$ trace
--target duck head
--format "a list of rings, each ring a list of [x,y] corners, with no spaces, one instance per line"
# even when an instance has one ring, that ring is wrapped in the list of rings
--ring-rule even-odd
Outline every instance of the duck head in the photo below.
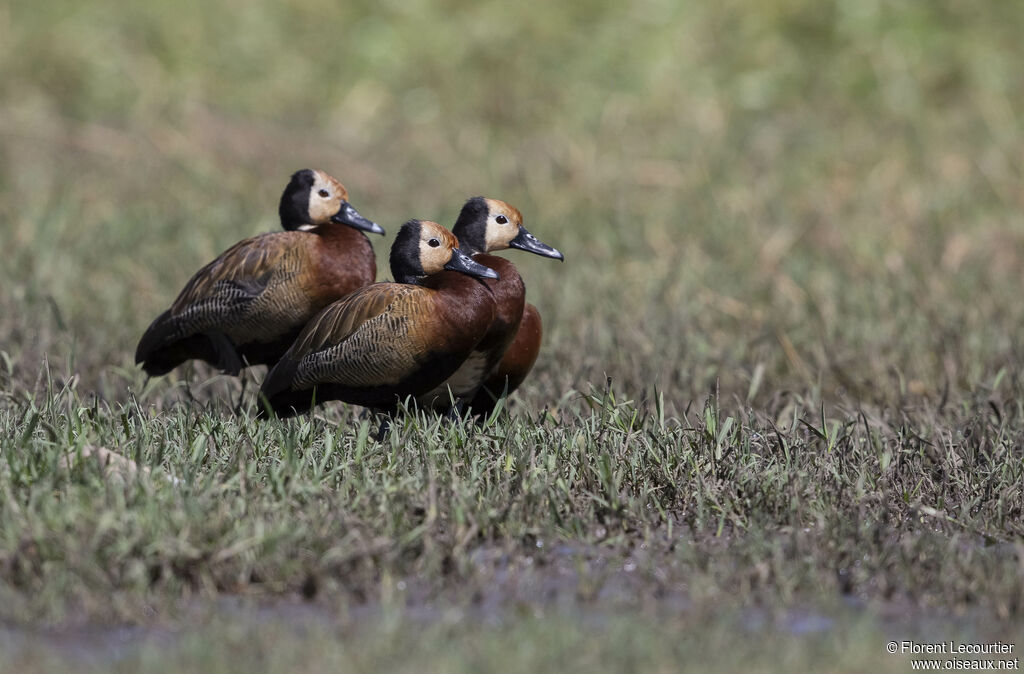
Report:
[[[445,270],[460,272],[479,278],[499,279],[498,274],[492,269],[474,261],[468,253],[459,248],[459,240],[447,229],[435,222],[422,220],[410,220],[402,226],[391,249],[390,262],[391,270],[396,282],[417,284],[427,277]]]
[[[540,241],[522,225],[522,215],[518,209],[503,201],[481,197],[473,197],[466,202],[453,228],[453,232],[458,238],[464,250],[472,254],[485,253],[511,248],[515,248],[563,261],[565,257],[556,249]]]
[[[331,223],[346,225],[370,233],[385,234],[383,228],[363,216],[349,203],[347,190],[339,181],[321,170],[303,169],[293,174],[281,198],[279,210],[282,226],[287,230],[306,230]]]

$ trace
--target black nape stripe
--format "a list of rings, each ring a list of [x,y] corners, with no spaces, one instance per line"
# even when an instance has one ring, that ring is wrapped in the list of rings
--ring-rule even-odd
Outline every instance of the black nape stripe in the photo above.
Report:
[[[454,226],[452,231],[458,239],[460,248],[471,255],[486,252],[486,228],[488,212],[487,204],[484,198],[477,196],[469,199],[463,207]]]
[[[390,256],[390,268],[395,281],[401,283],[416,284],[420,282],[425,275],[420,258],[420,240],[422,225],[420,220],[413,219],[403,224],[392,246]]]
[[[303,169],[293,174],[289,183],[282,195],[279,207],[279,214],[283,228],[287,230],[295,230],[304,225],[311,224],[308,209],[311,188],[315,182],[315,175],[312,169]]]

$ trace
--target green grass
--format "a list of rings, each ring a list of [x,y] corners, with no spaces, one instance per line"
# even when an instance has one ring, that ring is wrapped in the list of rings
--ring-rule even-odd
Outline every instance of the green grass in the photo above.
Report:
[[[28,410],[6,428],[4,488],[21,502],[5,506],[3,546],[14,597],[47,608],[72,599],[90,614],[121,609],[128,618],[141,598],[227,592],[350,592],[356,597],[381,594],[383,578],[427,577],[429,590],[483,591],[494,570],[473,555],[494,548],[508,555],[555,561],[567,556],[580,564],[579,593],[600,593],[602,573],[589,568],[591,556],[625,561],[639,554],[637,575],[650,574],[645,591],[678,592],[707,597],[794,598],[803,594],[907,599],[927,605],[968,606],[982,601],[1004,615],[1019,613],[1024,592],[1019,566],[1021,458],[1010,447],[1011,432],[987,410],[954,415],[969,439],[952,441],[942,420],[853,415],[842,420],[778,430],[770,419],[724,417],[710,405],[687,426],[651,416],[608,395],[588,398],[591,412],[558,422],[521,416],[480,429],[420,418],[395,428],[384,444],[369,440],[370,423],[309,420],[276,425],[234,420],[223,406],[210,414],[154,414],[138,403],[115,411],[64,403],[55,395],[51,410]],[[57,465],[63,452],[87,443],[112,445],[182,481],[176,485],[159,472],[145,479],[109,484],[89,461],[68,472]],[[793,417],[813,420],[814,410],[795,407]]]
[[[642,668],[785,669],[784,656],[741,647],[743,615],[756,607],[861,607],[821,638],[792,635],[796,669],[897,666],[880,654],[888,615],[977,614],[995,622],[978,639],[1020,625],[1024,604],[1024,384],[1020,269],[1024,263],[1022,7],[1014,3],[880,2],[573,3],[533,8],[473,3],[190,3],[164,10],[108,0],[84,3],[51,0],[0,8],[0,619],[11,625],[176,624],[190,608],[238,595],[271,604],[304,596],[331,616],[319,627],[333,637],[282,634],[282,653],[309,650],[308,670],[343,657],[366,669],[409,668],[421,657],[443,669],[566,667]],[[259,424],[251,419],[255,372],[237,416],[238,384],[197,366],[150,382],[131,364],[136,339],[195,269],[242,236],[274,229],[277,198],[291,172],[304,166],[324,168],[344,181],[357,208],[391,232],[375,242],[381,271],[396,227],[411,216],[451,223],[467,196],[502,197],[522,209],[531,232],[566,253],[565,265],[510,252],[545,320],[545,346],[534,372],[506,412],[482,427],[410,416],[379,444],[357,410],[329,405],[311,419]],[[216,614],[210,626],[152,652],[181,668],[227,668],[254,627],[233,634]],[[143,479],[111,480],[90,461],[66,471],[61,459],[85,446],[108,446],[154,470]],[[377,609],[397,615],[355,633],[339,615]],[[426,606],[463,612],[448,625],[414,618]],[[703,641],[723,644],[718,660],[702,660],[686,647]],[[397,633],[410,645],[392,659],[386,649]],[[260,650],[253,666],[288,668]],[[587,629],[593,615],[608,617],[605,633]],[[476,619],[480,605],[499,617],[496,625]],[[23,666],[59,666],[31,655]],[[961,622],[940,629],[964,637]]]

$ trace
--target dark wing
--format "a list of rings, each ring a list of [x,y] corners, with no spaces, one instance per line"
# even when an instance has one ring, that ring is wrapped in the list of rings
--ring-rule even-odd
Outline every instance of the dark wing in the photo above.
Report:
[[[355,388],[393,385],[401,381],[418,368],[423,358],[428,354],[434,319],[432,291],[418,286],[393,283],[378,283],[361,289],[349,296],[328,306],[310,321],[277,366],[269,373],[263,387],[263,393],[268,397],[286,389],[301,390],[328,383]]]
[[[337,345],[349,338],[365,324],[389,312],[394,304],[414,295],[420,295],[424,289],[412,285],[393,283],[377,283],[360,289],[350,295],[327,306],[309,321],[289,351],[288,356],[299,360],[305,356]]]
[[[266,340],[293,327],[288,325],[289,313],[301,313],[297,277],[307,253],[302,243],[288,232],[278,232],[243,240],[198,271],[186,285],[170,308],[153,321],[141,339],[136,352],[136,361],[144,364],[149,373],[163,373],[190,358],[201,358],[219,363],[230,372],[236,369],[239,357],[234,348],[234,340],[245,337]],[[204,335],[219,335],[220,345],[212,343]],[[275,312],[265,310],[264,305],[283,307]]]
[[[177,316],[187,312],[197,304],[222,306],[225,311],[230,311],[230,307],[257,296],[265,290],[273,278],[275,282],[281,282],[293,277],[300,271],[300,259],[293,241],[284,233],[278,232],[259,236],[244,240],[234,245],[217,258],[200,269],[190,280],[172,305],[170,314]]]
[[[140,343],[140,351],[150,352],[167,344],[196,334],[220,332],[235,340],[268,340],[292,328],[293,324],[302,319],[304,311],[299,274],[308,255],[305,247],[287,232],[267,234],[241,241],[198,271],[186,285],[168,311],[161,315],[150,327]]]

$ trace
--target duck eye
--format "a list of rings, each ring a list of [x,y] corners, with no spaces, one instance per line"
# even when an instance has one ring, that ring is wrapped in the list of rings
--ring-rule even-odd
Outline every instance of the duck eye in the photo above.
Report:
[[[504,215],[498,215],[495,220],[499,224],[503,224],[501,225],[507,224],[508,220],[506,216]]]
[[[439,246],[440,245],[440,241],[436,238],[430,238],[427,243],[430,247],[435,248]]]
[[[320,197],[325,198],[329,197],[329,192],[325,189],[320,189],[318,193]]]

